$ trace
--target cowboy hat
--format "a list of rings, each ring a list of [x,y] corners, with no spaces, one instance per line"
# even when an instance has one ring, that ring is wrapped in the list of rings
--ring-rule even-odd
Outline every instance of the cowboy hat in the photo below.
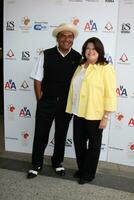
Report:
[[[63,31],[68,31],[73,33],[75,38],[76,36],[77,38],[78,32],[78,31],[74,25],[72,24],[67,24],[63,23],[65,24],[60,24],[58,27],[53,30],[52,35],[55,37],[57,37],[58,33],[62,32]]]

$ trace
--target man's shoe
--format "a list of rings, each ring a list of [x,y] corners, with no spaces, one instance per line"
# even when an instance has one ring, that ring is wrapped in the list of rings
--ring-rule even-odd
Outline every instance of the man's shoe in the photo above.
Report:
[[[56,174],[61,175],[59,176],[64,176],[65,174],[65,168],[61,165],[57,167],[53,167]]]
[[[32,169],[28,171],[27,176],[28,179],[33,178],[35,178],[38,174],[39,170],[40,172],[42,168],[40,167],[32,167]]]
[[[79,170],[75,172],[73,176],[75,178],[80,178],[80,174]]]

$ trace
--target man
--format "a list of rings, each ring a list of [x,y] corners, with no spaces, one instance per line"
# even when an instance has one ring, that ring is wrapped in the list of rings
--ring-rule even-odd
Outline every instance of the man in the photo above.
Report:
[[[49,135],[53,120],[55,120],[54,151],[51,160],[54,171],[59,175],[65,175],[65,168],[60,164],[63,162],[64,156],[65,144],[67,132],[71,118],[70,114],[65,113],[66,104],[67,100],[70,83],[73,74],[79,63],[81,59],[81,55],[77,52],[71,48],[73,44],[74,38],[78,36],[78,32],[74,25],[70,24],[62,24],[54,30],[52,34],[57,40],[57,46],[46,50],[41,53],[38,60],[37,65],[31,75],[34,80],[35,91],[37,99],[36,121],[35,128],[35,133],[33,145],[32,158],[32,168],[28,171],[27,178],[32,178],[36,177],[38,173],[42,168],[43,164],[44,152],[46,147],[48,143]]]

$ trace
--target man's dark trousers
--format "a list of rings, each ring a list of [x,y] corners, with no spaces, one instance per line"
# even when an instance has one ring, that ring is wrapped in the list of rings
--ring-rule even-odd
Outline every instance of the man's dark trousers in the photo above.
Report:
[[[43,164],[44,152],[47,145],[48,144],[49,134],[53,121],[54,119],[55,121],[55,125],[54,144],[54,152],[51,160],[52,162],[52,166],[54,167],[58,167],[62,162],[64,158],[65,145],[67,133],[70,121],[72,116],[69,114],[65,113],[66,101],[67,100],[59,97],[50,98],[44,97],[43,97],[38,101],[37,106],[36,114],[35,133],[33,146],[32,157],[32,165],[38,167],[38,166],[42,167]]]

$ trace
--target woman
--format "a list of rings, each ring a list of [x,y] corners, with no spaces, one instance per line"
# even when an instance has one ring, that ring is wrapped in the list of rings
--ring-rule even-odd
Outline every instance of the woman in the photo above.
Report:
[[[83,58],[81,63],[75,72],[71,82],[68,99],[67,105],[66,112],[74,114],[74,118],[73,125],[74,128],[73,132],[75,150],[78,169],[74,176],[79,178],[79,184],[84,184],[91,181],[95,178],[95,175],[99,159],[100,151],[101,147],[102,135],[103,130],[107,125],[110,113],[116,111],[116,89],[115,72],[113,66],[107,62],[104,56],[104,47],[101,41],[97,37],[92,37],[85,42],[82,48],[82,54]]]

